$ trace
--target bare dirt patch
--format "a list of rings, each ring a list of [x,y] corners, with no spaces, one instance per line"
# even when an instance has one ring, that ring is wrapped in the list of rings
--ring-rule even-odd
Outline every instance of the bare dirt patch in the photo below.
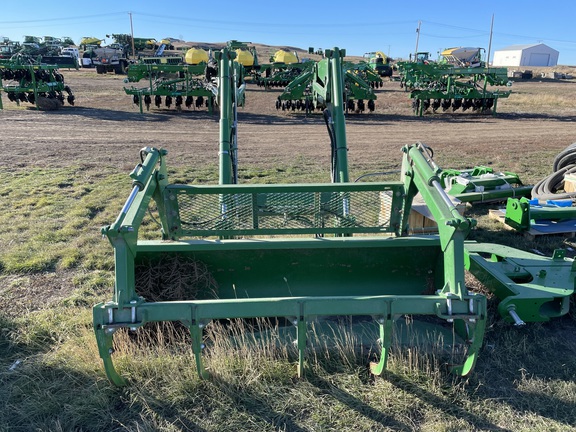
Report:
[[[435,150],[437,162],[444,168],[463,168],[481,164],[490,165],[497,169],[518,172],[527,182],[534,182],[551,169],[552,160],[557,153],[576,140],[576,104],[564,103],[576,99],[576,81],[531,80],[514,83],[511,97],[500,100],[498,116],[466,112],[428,114],[422,118],[413,116],[409,97],[396,82],[386,82],[377,92],[376,111],[372,113],[346,115],[351,175],[397,167],[401,159],[400,146],[418,141],[424,141]],[[218,113],[210,114],[205,110],[154,109],[142,115],[123,90],[123,77],[110,74],[102,77],[91,70],[64,71],[66,83],[76,92],[76,106],[66,105],[57,111],[43,112],[23,105],[18,107],[4,98],[5,111],[0,111],[1,136],[0,141],[6,156],[0,160],[0,167],[8,168],[82,166],[104,172],[128,170],[137,160],[138,150],[146,145],[169,149],[169,165],[174,166],[196,167],[217,163],[218,141]],[[245,105],[239,112],[240,166],[256,169],[293,164],[295,157],[329,172],[329,147],[326,129],[320,114],[306,116],[299,112],[276,111],[274,103],[281,90],[265,90],[249,83]],[[543,110],[539,101],[545,101],[547,105]]]

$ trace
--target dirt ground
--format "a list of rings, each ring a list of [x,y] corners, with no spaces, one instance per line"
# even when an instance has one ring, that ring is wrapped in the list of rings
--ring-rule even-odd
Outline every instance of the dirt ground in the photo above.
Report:
[[[496,169],[517,172],[533,182],[550,170],[553,157],[576,139],[576,80],[534,80],[514,82],[511,97],[500,100],[498,116],[466,112],[428,114],[421,119],[413,115],[408,94],[395,81],[387,81],[377,92],[376,110],[372,113],[348,114],[346,120],[351,175],[398,168],[402,157],[400,147],[421,140],[434,149],[437,163],[444,168],[464,168],[482,164],[492,165]],[[26,104],[19,107],[3,96],[4,110],[0,112],[0,143],[5,155],[0,160],[0,167],[11,168],[80,166],[104,171],[129,171],[137,161],[139,149],[145,146],[163,147],[169,151],[169,166],[197,167],[218,162],[218,113],[210,114],[205,109],[176,111],[175,107],[156,109],[140,114],[138,108],[123,90],[123,77],[113,74],[97,75],[94,70],[64,71],[65,80],[77,96],[75,106],[66,105],[57,111],[38,111]],[[329,140],[321,115],[278,111],[274,106],[281,89],[267,90],[248,83],[245,106],[239,110],[239,166],[261,169],[288,164],[301,163],[329,171]]]

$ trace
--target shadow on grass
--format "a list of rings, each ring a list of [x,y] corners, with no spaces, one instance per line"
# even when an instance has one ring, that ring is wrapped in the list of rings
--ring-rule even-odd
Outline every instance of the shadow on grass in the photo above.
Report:
[[[471,397],[479,406],[486,400],[498,401],[510,407],[514,412],[534,414],[573,427],[576,422],[576,404],[571,400],[564,400],[554,395],[569,395],[573,393],[574,373],[576,366],[576,319],[570,314],[546,323],[531,323],[524,327],[513,327],[497,322],[487,334],[484,351],[480,356],[475,372],[471,379],[475,392]],[[494,351],[489,352],[488,346]]]
[[[474,429],[507,432],[512,432],[512,430],[500,427],[484,417],[482,417],[456,405],[452,399],[445,398],[435,395],[424,388],[390,371],[386,371],[384,378],[388,380],[392,385],[406,392],[411,394],[426,404],[431,406],[442,412],[451,416],[457,419],[463,419],[473,426]]]
[[[179,423],[185,430],[204,431],[190,419],[181,419],[176,412],[170,413],[170,402],[157,400],[156,405],[161,407],[161,417],[147,415],[150,408],[132,400],[126,390],[114,387],[101,375],[83,372],[75,368],[67,366],[65,362],[52,360],[50,353],[55,349],[49,341],[30,344],[17,342],[16,332],[22,331],[16,322],[6,317],[0,311],[0,431],[22,432],[34,430],[128,431],[153,430],[158,423]],[[171,415],[173,419],[166,419]]]
[[[244,412],[257,419],[271,426],[276,430],[282,430],[294,432],[304,432],[308,429],[301,428],[291,417],[291,414],[274,409],[272,405],[264,399],[263,395],[253,392],[247,387],[243,387],[240,389],[221,379],[216,376],[212,376],[211,381],[230,401],[231,408],[235,411]]]
[[[332,397],[342,404],[362,415],[375,423],[391,428],[396,431],[411,431],[414,429],[408,425],[397,420],[392,416],[382,411],[376,409],[362,401],[361,400],[322,378],[318,376],[312,376],[308,378],[311,384],[315,385],[321,393]]]

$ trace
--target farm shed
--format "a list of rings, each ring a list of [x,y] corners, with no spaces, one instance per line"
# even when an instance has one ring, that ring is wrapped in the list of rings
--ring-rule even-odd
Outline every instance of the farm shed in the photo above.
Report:
[[[548,46],[540,43],[540,44],[513,45],[494,52],[493,62],[493,66],[557,66],[558,60],[559,52]]]

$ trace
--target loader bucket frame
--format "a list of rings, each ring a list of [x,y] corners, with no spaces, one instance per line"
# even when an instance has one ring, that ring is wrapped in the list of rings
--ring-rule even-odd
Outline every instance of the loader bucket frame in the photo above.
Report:
[[[455,374],[466,375],[471,371],[482,343],[486,316],[486,297],[467,292],[464,283],[464,239],[471,222],[458,214],[449,199],[439,194],[433,185],[423,191],[415,186],[416,170],[399,182],[274,185],[217,185],[193,186],[168,184],[165,151],[147,148],[145,161],[132,172],[133,190],[115,223],[102,229],[115,249],[116,279],[113,300],[94,306],[94,328],[107,375],[113,383],[120,385],[126,381],[115,371],[112,360],[114,333],[120,328],[136,329],[150,322],[179,321],[189,328],[198,372],[201,377],[209,376],[202,361],[203,329],[210,321],[227,318],[283,317],[297,327],[298,375],[302,377],[308,325],[318,316],[373,316],[380,330],[381,357],[370,366],[373,374],[380,374],[385,368],[391,342],[393,320],[401,315],[430,315],[455,324],[455,328],[468,343],[468,352],[463,363],[452,367]],[[219,287],[218,299],[201,292],[195,300],[149,302],[135,292],[135,267],[140,260],[163,255],[193,256],[212,270]],[[411,198],[418,190],[429,199],[438,216],[446,221],[439,236],[403,237],[406,227],[405,211],[409,210]],[[163,240],[138,240],[138,230],[151,200],[155,201],[161,217]],[[411,170],[414,163],[428,165],[419,146],[406,147],[405,169]],[[382,205],[388,205],[388,213],[382,213]]]
[[[419,143],[404,147],[401,180],[375,183],[348,183],[341,50],[330,50],[314,82],[314,96],[326,104],[325,118],[332,146],[332,183],[307,184],[239,185],[234,175],[237,147],[235,105],[244,98],[230,67],[233,56],[224,49],[219,57],[220,151],[220,185],[185,185],[169,183],[165,150],[149,147],[140,150],[142,160],[131,173],[132,190],[115,222],[101,229],[115,250],[115,282],[112,300],[93,307],[94,330],[107,377],[117,386],[127,382],[113,366],[114,334],[123,327],[134,331],[150,322],[180,322],[189,329],[197,371],[202,379],[209,376],[202,357],[204,328],[211,320],[282,317],[295,326],[299,376],[303,376],[308,325],[320,316],[372,316],[379,330],[380,359],[369,366],[372,373],[381,374],[385,368],[391,345],[394,320],[403,315],[425,315],[453,325],[454,330],[465,342],[467,349],[460,362],[450,367],[457,375],[467,375],[474,367],[483,339],[486,322],[486,297],[468,291],[465,284],[465,269],[493,281],[492,290],[501,299],[510,298],[502,314],[513,318],[512,306],[527,320],[545,320],[565,313],[566,298],[572,294],[574,282],[572,262],[559,254],[551,261],[535,260],[525,255],[513,260],[514,251],[464,243],[475,222],[461,215],[442,186],[441,173],[426,145]],[[141,263],[165,256],[190,258],[204,264],[213,277],[219,291],[199,289],[193,298],[152,302],[136,291],[136,267]],[[421,194],[438,225],[438,236],[408,236],[408,220],[414,195]],[[153,201],[157,210],[162,236],[157,240],[139,240],[139,228]],[[515,275],[516,271],[533,276],[527,284]],[[544,306],[538,310],[528,304],[536,299]],[[566,289],[540,290],[547,284]],[[541,270],[534,276],[536,266]]]

